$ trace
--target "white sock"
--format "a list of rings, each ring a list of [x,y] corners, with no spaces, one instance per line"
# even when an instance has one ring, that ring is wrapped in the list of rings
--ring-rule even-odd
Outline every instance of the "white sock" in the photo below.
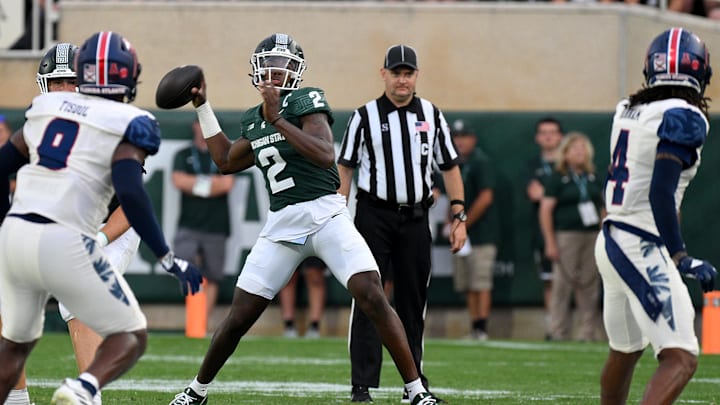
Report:
[[[405,388],[408,392],[408,398],[412,401],[416,395],[427,391],[426,390],[422,383],[419,377],[415,380],[405,384]]]
[[[9,393],[4,405],[30,405],[30,401],[29,394],[27,388],[21,389],[12,389]]]
[[[94,396],[96,394],[100,391],[98,379],[93,375],[87,372],[83,372],[78,378],[83,385],[83,386],[90,394]]]
[[[197,375],[189,385],[190,388],[198,394],[204,397],[208,395],[207,394],[210,383],[206,384],[200,383],[197,379]]]

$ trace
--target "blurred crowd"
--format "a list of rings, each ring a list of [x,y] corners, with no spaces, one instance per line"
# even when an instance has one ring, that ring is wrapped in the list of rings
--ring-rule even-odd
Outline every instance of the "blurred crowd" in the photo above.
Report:
[[[701,17],[706,17],[711,19],[720,20],[720,0],[598,0],[499,0],[497,1],[561,3],[609,3],[622,2],[635,5],[666,9],[673,12],[685,13]],[[45,0],[25,0],[25,32],[9,49],[33,49],[33,6],[37,4],[40,8],[38,15],[40,28],[37,32],[39,39],[39,48],[44,50],[45,8]],[[428,3],[432,2],[439,3],[456,3],[485,2],[489,0],[345,0],[351,2],[365,1],[403,3]],[[62,4],[62,0],[53,0],[51,10],[50,20],[52,20],[53,38],[57,30],[57,22]],[[171,1],[193,1],[200,2],[206,0],[167,0]],[[0,15],[2,15],[2,5],[0,5]]]

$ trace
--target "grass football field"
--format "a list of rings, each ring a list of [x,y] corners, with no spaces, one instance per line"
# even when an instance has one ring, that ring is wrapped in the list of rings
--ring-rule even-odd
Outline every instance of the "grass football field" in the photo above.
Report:
[[[496,340],[479,343],[470,341],[446,339],[426,340],[425,372],[430,378],[432,391],[452,404],[599,404],[599,376],[607,351],[605,343],[573,343]],[[349,404],[349,363],[346,339],[340,338],[323,338],[315,340],[252,336],[244,338],[211,387],[208,404]],[[147,352],[132,370],[103,391],[103,404],[167,404],[194,376],[209,343],[209,339],[188,339],[180,334],[150,333]],[[38,405],[49,403],[51,395],[64,377],[76,377],[77,373],[70,340],[67,334],[49,333],[42,338],[28,361],[27,369],[31,399]],[[678,402],[682,404],[720,404],[720,355],[701,355],[697,372]],[[381,378],[381,389],[370,390],[376,404],[400,404],[402,382],[386,351]],[[628,403],[637,403],[642,395],[644,385],[657,364],[651,353],[647,351],[638,365]]]

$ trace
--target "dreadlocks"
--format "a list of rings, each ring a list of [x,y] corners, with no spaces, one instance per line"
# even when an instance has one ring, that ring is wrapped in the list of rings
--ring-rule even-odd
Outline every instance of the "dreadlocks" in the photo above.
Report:
[[[639,91],[629,97],[629,108],[642,104],[646,104],[651,102],[673,98],[681,99],[699,108],[705,116],[709,118],[708,108],[708,104],[711,99],[701,95],[695,90],[689,87],[681,86],[663,86],[647,87],[643,86]]]

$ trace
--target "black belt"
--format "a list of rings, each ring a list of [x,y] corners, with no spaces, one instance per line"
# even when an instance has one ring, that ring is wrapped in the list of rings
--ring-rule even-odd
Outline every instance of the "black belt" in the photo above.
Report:
[[[365,201],[372,207],[396,211],[413,211],[417,209],[428,210],[433,205],[434,201],[432,196],[422,202],[413,204],[399,203],[392,202],[378,198],[378,197],[358,188],[357,195],[357,199]]]
[[[8,214],[8,216],[20,218],[27,221],[35,223],[44,224],[55,223],[55,221],[41,215],[33,213],[29,213],[27,214]]]

